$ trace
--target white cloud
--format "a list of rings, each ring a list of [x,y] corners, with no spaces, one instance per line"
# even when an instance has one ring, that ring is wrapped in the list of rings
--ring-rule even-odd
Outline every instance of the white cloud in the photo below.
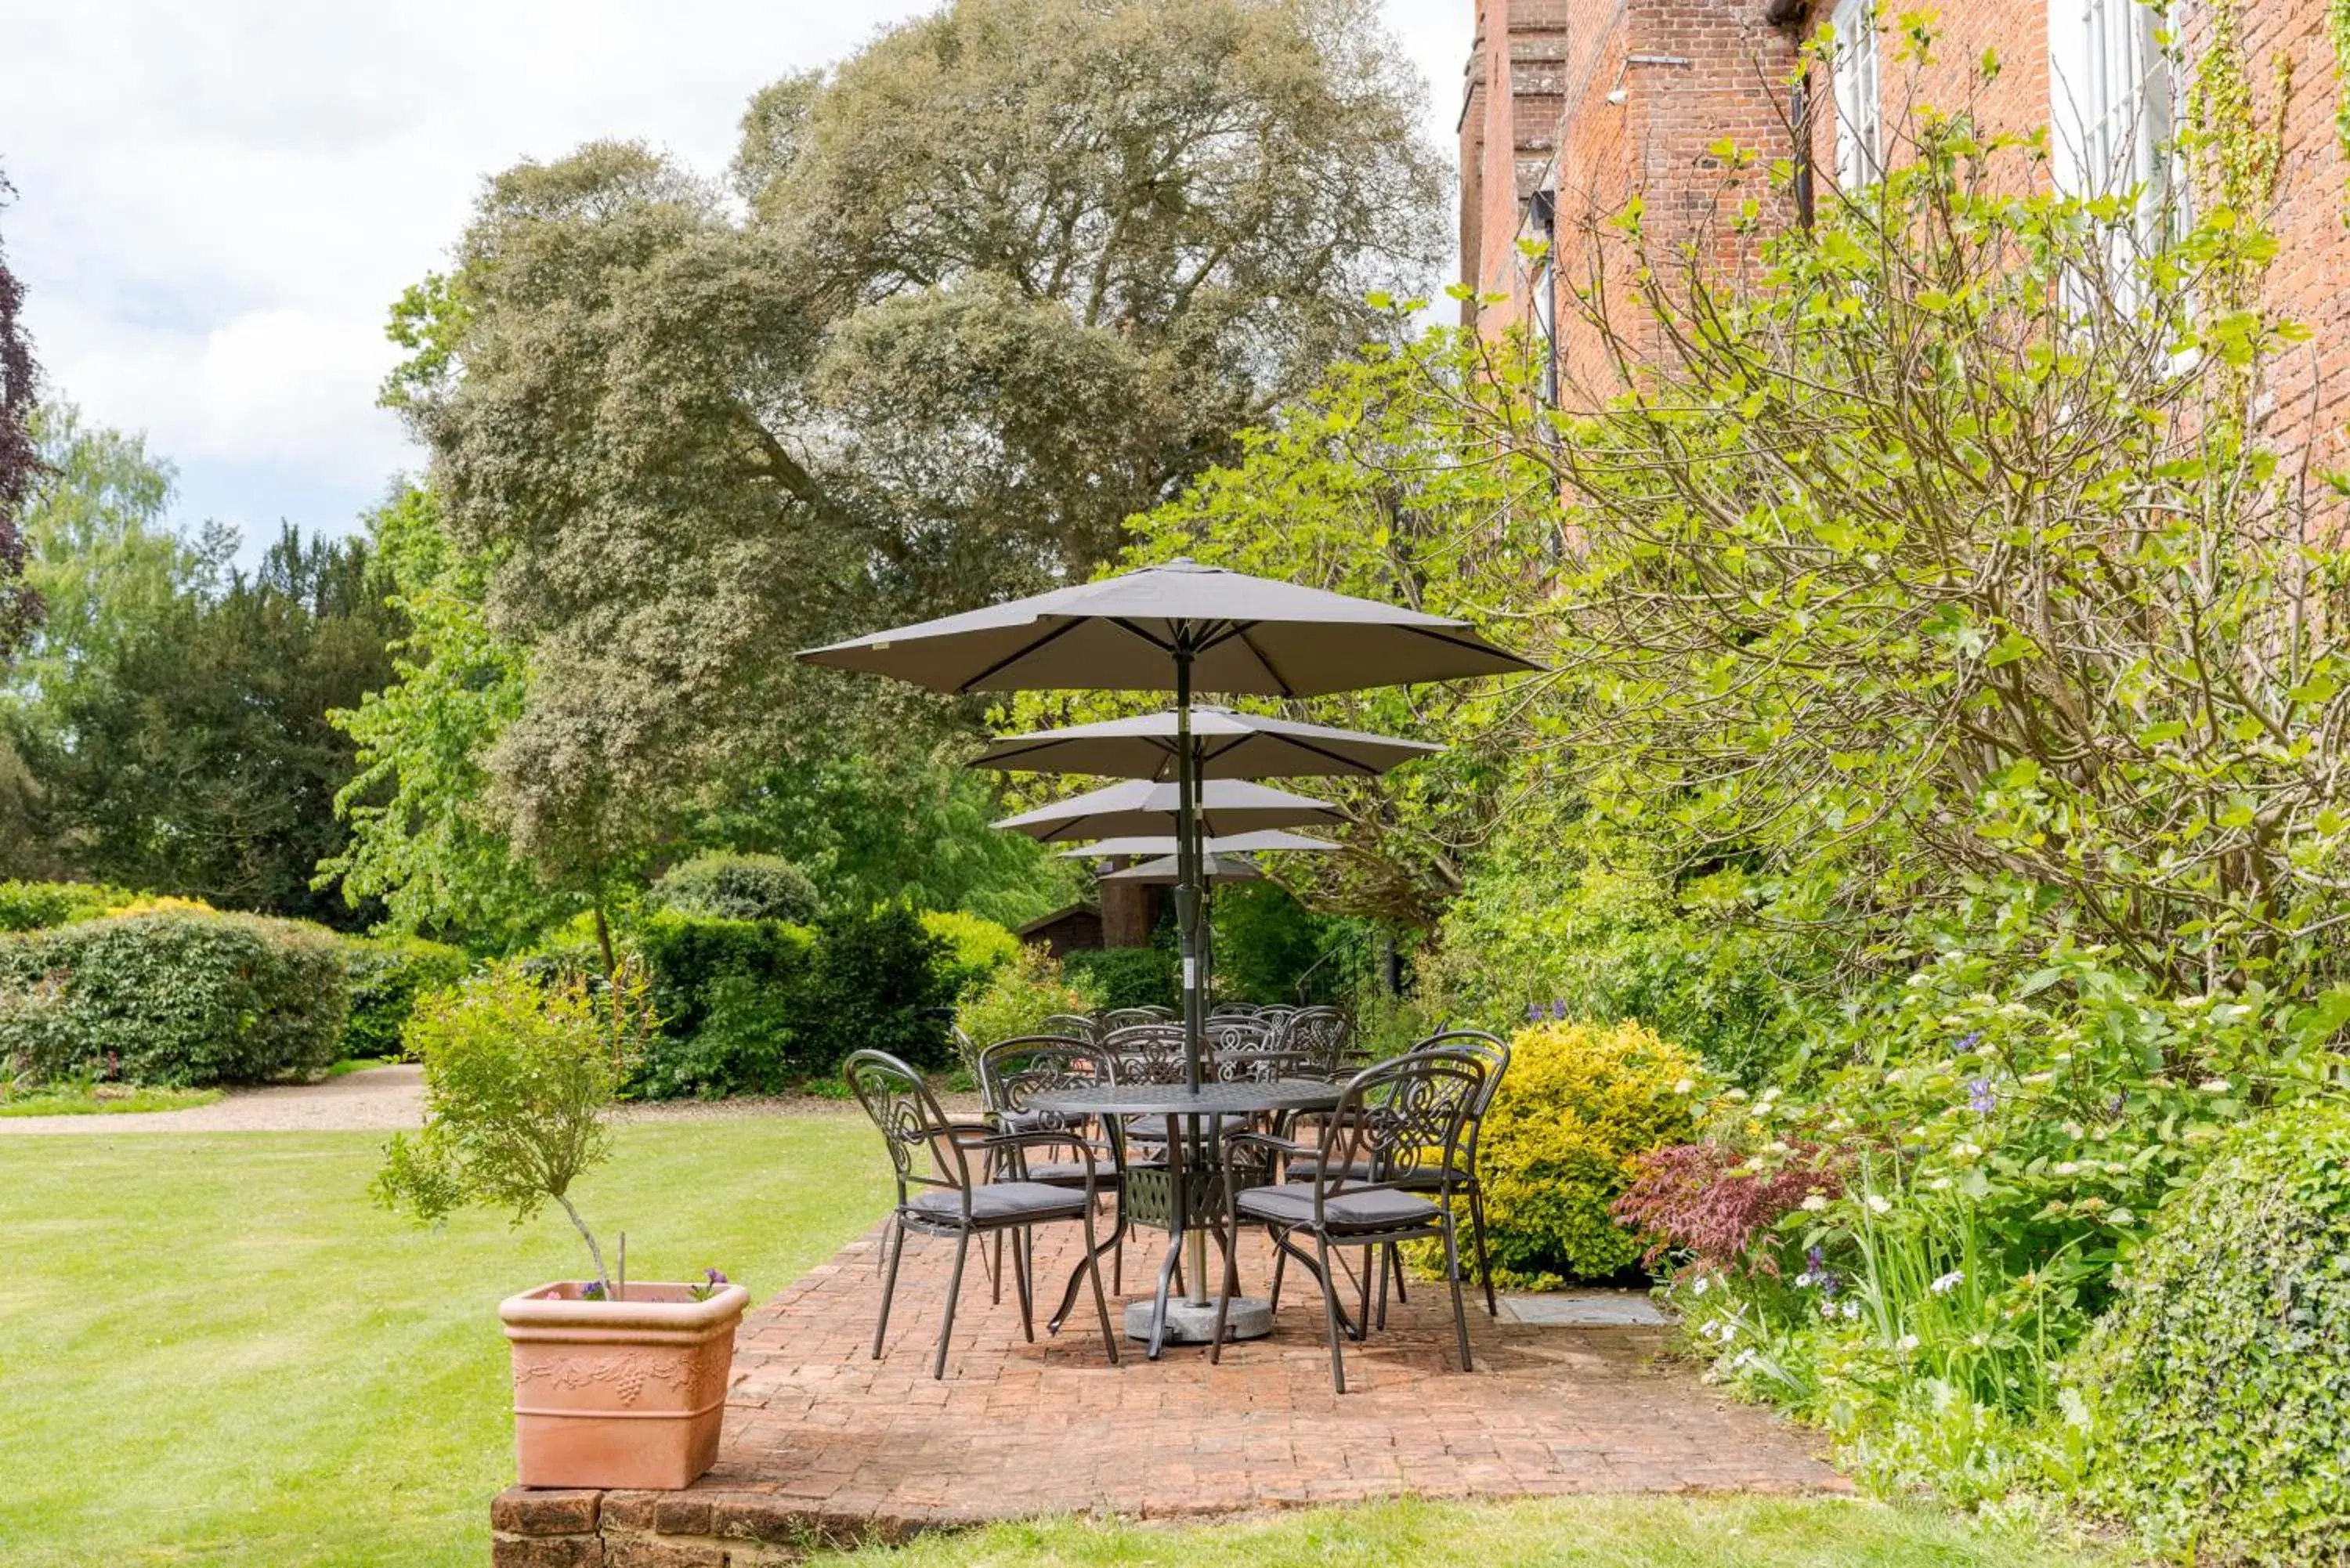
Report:
[[[407,284],[441,264],[484,176],[524,157],[556,157],[593,136],[639,136],[714,174],[730,156],[743,103],[764,82],[847,54],[880,26],[928,8],[927,0],[350,0],[290,5],[282,0],[83,0],[12,11],[0,59],[0,161],[20,195],[0,222],[47,377],[99,421],[148,431],[154,448],[181,461],[188,508],[256,528],[287,514],[313,525],[339,526],[415,455],[374,392],[396,356],[382,332],[388,305]],[[1471,0],[1381,0],[1433,89],[1430,132],[1449,147]]]

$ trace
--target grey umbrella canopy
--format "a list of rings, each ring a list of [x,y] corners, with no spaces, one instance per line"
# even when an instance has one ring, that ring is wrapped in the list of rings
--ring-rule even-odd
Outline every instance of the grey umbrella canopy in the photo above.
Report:
[[[1221,855],[1253,854],[1272,851],[1334,851],[1340,846],[1330,841],[1283,830],[1266,830],[1207,838],[1201,846],[1204,853]],[[1116,837],[1059,852],[1061,857],[1158,857],[1177,855],[1180,842],[1170,834]]]
[[[1110,872],[1100,873],[1097,880],[1165,885],[1175,885],[1181,879],[1178,855],[1170,855]],[[1203,880],[1209,884],[1263,879],[1263,872],[1246,857],[1209,851],[1202,856],[1201,872]]]
[[[1048,690],[1197,691],[1293,697],[1524,671],[1538,667],[1488,642],[1464,621],[1180,560],[803,652],[808,662],[887,674],[946,692]]]
[[[1326,803],[1266,786],[1235,780],[1212,781],[1198,789],[1192,812],[1184,814],[1179,784],[1131,779],[1056,802],[992,824],[998,828],[1019,832],[1039,840],[1089,839],[1174,833],[1180,848],[1186,836],[1179,826],[1179,815],[1190,815],[1205,835],[1218,838],[1261,829],[1340,823],[1341,815]]]
[[[1201,777],[1210,779],[1306,776],[1374,776],[1405,761],[1439,753],[1441,746],[1206,706],[1192,708],[1189,731]],[[1179,771],[1177,740],[1183,715],[1171,711],[997,739],[970,765],[1007,770],[1093,774],[1119,778],[1173,779]]]
[[[1523,671],[1534,665],[1488,642],[1464,621],[1178,560],[801,653],[806,661],[889,675],[951,693],[1029,690],[1172,691],[1178,713],[1174,824],[1185,875],[1175,891],[1182,948],[1187,1084],[1199,1086],[1202,1023],[1197,771],[1189,722],[1195,691],[1292,697]],[[1093,836],[1164,827],[1149,822],[1062,836]],[[1246,827],[1284,826],[1301,818],[1251,821]]]

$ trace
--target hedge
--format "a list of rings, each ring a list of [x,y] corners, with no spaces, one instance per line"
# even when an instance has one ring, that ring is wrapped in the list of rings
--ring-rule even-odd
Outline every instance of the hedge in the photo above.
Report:
[[[775,921],[720,920],[665,912],[645,921],[636,938],[653,977],[652,1002],[662,1022],[629,1091],[646,1098],[781,1092],[809,1077],[829,1078],[844,1057],[857,1049],[878,1048],[931,1067],[950,1061],[946,1010],[955,999],[955,979],[948,948],[908,910],[890,909],[866,915],[828,916],[813,929]]]
[[[1063,969],[1071,983],[1101,998],[1102,1008],[1117,1009],[1155,1005],[1173,1007],[1180,1003],[1178,961],[1172,951],[1155,947],[1072,950],[1062,957]]]
[[[348,1015],[340,1049],[343,1056],[357,1059],[390,1058],[401,1054],[401,1033],[420,995],[449,986],[463,977],[470,966],[466,954],[452,947],[416,939],[348,937],[338,943],[347,975]]]
[[[970,999],[984,990],[1000,971],[1015,961],[1024,949],[1020,938],[1011,929],[982,917],[960,911],[926,911],[919,917],[922,929],[945,945],[944,970],[958,1002]]]
[[[345,961],[331,933],[306,923],[224,913],[170,910],[78,922],[46,930],[0,935],[0,1060],[42,1082],[90,1075],[161,1087],[249,1083],[321,1070],[337,1058],[347,1019]]]
[[[2277,1565],[2350,1563],[2350,1108],[2337,1101],[2289,1106],[2240,1129],[2198,1180],[2164,1203],[2138,1255],[2126,1266],[2120,1300],[2098,1323],[2074,1364],[2095,1441],[2084,1496],[2092,1506],[2129,1521],[2155,1553]]]

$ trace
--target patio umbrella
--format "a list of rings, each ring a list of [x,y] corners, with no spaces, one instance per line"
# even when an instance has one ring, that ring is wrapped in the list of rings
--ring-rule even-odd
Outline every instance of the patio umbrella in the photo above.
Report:
[[[991,826],[1043,840],[1088,839],[1174,832],[1180,855],[1188,837],[1196,850],[1199,832],[1215,837],[1277,827],[1336,824],[1344,820],[1336,809],[1323,802],[1260,784],[1236,780],[1214,780],[1199,786],[1190,802],[1184,802],[1178,784],[1129,779],[997,821]],[[1187,820],[1198,831],[1188,836],[1180,824]]]
[[[1194,691],[1290,697],[1522,671],[1535,666],[1488,642],[1464,621],[1180,560],[803,652],[808,662],[886,674],[950,693],[1028,690],[1172,691],[1177,702],[1177,838],[1187,873],[1175,892],[1183,953],[1187,1083],[1198,1086],[1202,1012],[1199,963],[1199,830],[1194,818],[1194,758],[1189,728]]]
[[[1402,762],[1443,751],[1441,746],[1206,706],[1194,706],[1190,716],[1190,736],[1201,779],[1304,776],[1376,775]],[[1184,715],[1170,711],[997,739],[969,765],[1006,770],[1092,774],[1121,778],[1171,779],[1179,772],[1176,741]]]
[[[1180,880],[1180,857],[1172,854],[1114,871],[1100,873],[1097,880],[1173,886]],[[1241,855],[1220,854],[1211,848],[1202,855],[1201,871],[1202,880],[1207,884],[1263,879],[1264,874],[1253,861]]]
[[[1253,854],[1270,851],[1335,851],[1340,846],[1330,841],[1279,829],[1204,838],[1201,847],[1205,854]],[[1119,836],[1058,852],[1061,857],[1077,858],[1126,857],[1156,857],[1176,856],[1180,846],[1172,835]]]

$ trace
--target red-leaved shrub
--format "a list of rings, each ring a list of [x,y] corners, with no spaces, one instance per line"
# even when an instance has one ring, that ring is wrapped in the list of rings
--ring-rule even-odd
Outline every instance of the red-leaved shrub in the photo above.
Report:
[[[1767,1249],[1756,1251],[1755,1241],[1814,1192],[1833,1199],[1841,1193],[1841,1177],[1818,1151],[1781,1169],[1759,1175],[1740,1170],[1744,1158],[1717,1143],[1700,1142],[1669,1147],[1640,1158],[1636,1181],[1612,1205],[1617,1219],[1637,1229],[1650,1244],[1642,1262],[1650,1267],[1669,1251],[1685,1251],[1701,1267],[1778,1274],[1778,1262]]]

